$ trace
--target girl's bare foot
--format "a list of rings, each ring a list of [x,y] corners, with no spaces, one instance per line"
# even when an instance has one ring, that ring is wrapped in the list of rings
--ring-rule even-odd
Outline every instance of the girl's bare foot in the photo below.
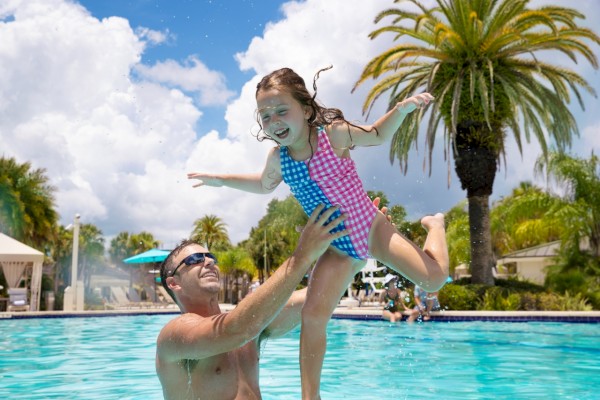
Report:
[[[445,229],[444,217],[444,213],[438,213],[434,215],[433,216],[429,215],[422,218],[421,221],[422,226],[428,231],[432,229],[433,228],[440,228]]]

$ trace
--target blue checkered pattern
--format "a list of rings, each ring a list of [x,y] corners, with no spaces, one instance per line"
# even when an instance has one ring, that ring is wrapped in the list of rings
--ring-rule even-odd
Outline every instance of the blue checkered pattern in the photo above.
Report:
[[[306,162],[293,160],[289,155],[286,147],[280,147],[281,170],[284,181],[289,185],[292,192],[303,208],[307,215],[311,215],[315,208],[320,204],[325,204],[327,208],[333,206],[319,186],[310,177],[308,168]],[[354,258],[361,259],[354,247],[349,236],[345,236],[331,242],[334,246],[343,252]],[[345,224],[343,222],[331,231],[336,232],[347,228]],[[338,209],[330,218],[330,220],[337,218],[341,214]]]

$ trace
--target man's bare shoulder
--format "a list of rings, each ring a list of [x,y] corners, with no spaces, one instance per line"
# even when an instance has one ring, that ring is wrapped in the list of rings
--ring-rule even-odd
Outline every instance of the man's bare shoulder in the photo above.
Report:
[[[158,337],[159,345],[162,338],[164,341],[165,337],[173,335],[173,334],[190,327],[190,325],[195,325],[206,318],[200,315],[192,313],[186,313],[180,315],[173,319],[168,322],[161,330]]]
[[[181,358],[186,358],[185,350],[190,343],[195,339],[199,339],[194,337],[195,328],[208,318],[194,313],[186,313],[176,317],[167,323],[161,330],[157,338],[157,356],[164,361],[169,361],[174,362],[179,361],[176,354],[180,354]],[[216,317],[212,315],[210,318]]]

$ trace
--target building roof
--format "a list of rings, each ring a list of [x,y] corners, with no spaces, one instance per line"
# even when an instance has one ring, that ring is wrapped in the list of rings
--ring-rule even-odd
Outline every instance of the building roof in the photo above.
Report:
[[[520,250],[505,255],[498,261],[502,260],[520,258],[543,258],[552,257],[556,256],[560,247],[561,241],[555,241]]]
[[[44,257],[43,253],[24,244],[0,232],[0,262],[4,261],[7,262],[23,261],[28,262],[43,262]]]

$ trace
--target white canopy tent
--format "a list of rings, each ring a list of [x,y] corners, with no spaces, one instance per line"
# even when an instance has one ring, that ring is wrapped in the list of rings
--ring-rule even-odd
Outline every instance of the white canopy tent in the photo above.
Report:
[[[38,311],[40,304],[40,297],[42,274],[42,266],[44,258],[43,253],[28,246],[0,232],[0,264],[9,288],[14,288],[18,287],[24,277],[31,270],[30,303],[30,311]]]

